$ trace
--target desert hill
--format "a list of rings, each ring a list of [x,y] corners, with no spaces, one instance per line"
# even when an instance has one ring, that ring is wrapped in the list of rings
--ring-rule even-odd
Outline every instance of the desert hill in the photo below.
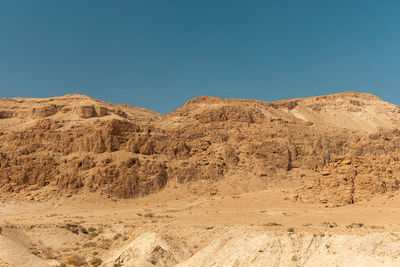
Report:
[[[72,95],[42,99],[28,99],[22,98],[0,99],[0,188],[16,197],[30,197],[30,191],[40,189],[46,197],[63,192],[93,191],[120,198],[143,196],[160,191],[168,184],[186,184],[194,194],[223,194],[226,190],[235,191],[229,181],[240,180],[249,191],[273,188],[285,188],[292,192],[291,199],[313,203],[321,203],[331,206],[350,204],[375,195],[399,190],[400,108],[373,95],[350,92],[324,96],[268,102],[256,100],[228,99],[202,96],[189,101],[182,107],[166,115],[126,105],[115,105],[81,95]]]
[[[400,215],[399,166],[400,133],[399,129],[399,108],[372,95],[351,92],[332,95],[270,102],[202,96],[189,101],[182,107],[166,115],[125,105],[115,105],[80,95],[72,95],[43,99],[0,99],[0,266],[246,266],[399,266]]]

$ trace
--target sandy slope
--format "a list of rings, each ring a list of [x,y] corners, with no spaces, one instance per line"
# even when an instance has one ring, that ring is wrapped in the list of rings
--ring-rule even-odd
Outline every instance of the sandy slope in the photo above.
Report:
[[[10,266],[33,267],[57,266],[59,262],[55,261],[46,261],[34,255],[26,248],[20,244],[9,239],[1,235],[0,236],[0,266]]]
[[[400,227],[398,220],[400,213],[400,194],[389,198],[382,196],[354,205],[335,208],[326,208],[322,205],[312,205],[284,199],[291,193],[284,188],[278,191],[264,191],[218,196],[201,196],[190,193],[190,188],[180,185],[172,186],[163,191],[137,200],[112,200],[94,193],[43,201],[15,202],[6,200],[1,206],[6,211],[0,215],[0,222],[4,236],[17,242],[20,253],[26,253],[27,247],[44,259],[49,255],[46,249],[51,248],[52,255],[58,262],[68,262],[69,257],[78,255],[88,262],[97,257],[108,267],[118,263],[122,266],[172,266],[178,263],[182,266],[311,266],[321,265],[328,266],[374,266],[384,264],[391,266],[398,264]],[[87,229],[94,228],[95,237],[76,229],[67,225],[77,225]],[[10,251],[3,251],[3,258],[13,263],[8,257],[15,254]]]

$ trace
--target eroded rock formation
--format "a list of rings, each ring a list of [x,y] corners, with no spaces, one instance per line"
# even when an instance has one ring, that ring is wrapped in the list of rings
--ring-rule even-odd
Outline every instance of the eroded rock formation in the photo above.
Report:
[[[125,105],[115,105],[79,95],[74,95],[45,99],[0,99],[0,189],[13,193],[34,186],[44,187],[52,186],[59,190],[74,191],[84,189],[99,191],[122,198],[141,196],[159,191],[169,182],[194,183],[201,180],[216,181],[234,173],[240,176],[256,175],[268,185],[279,185],[280,180],[291,178],[304,171],[296,180],[300,180],[297,199],[333,205],[350,204],[367,197],[399,189],[400,175],[399,159],[400,145],[399,117],[400,108],[369,94],[344,93],[333,95],[280,101],[271,103],[255,100],[223,99],[215,97],[200,97],[189,101],[182,107],[165,116],[154,112]]]

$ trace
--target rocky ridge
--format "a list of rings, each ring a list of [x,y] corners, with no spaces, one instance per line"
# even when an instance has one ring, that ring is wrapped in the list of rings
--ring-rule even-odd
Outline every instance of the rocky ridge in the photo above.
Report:
[[[33,189],[50,189],[54,192],[60,191],[73,192],[81,190],[97,191],[120,198],[130,198],[150,194],[161,190],[169,183],[187,184],[195,194],[218,194],[217,182],[233,176],[245,179],[251,176],[260,180],[268,187],[279,187],[283,184],[290,184],[294,192],[293,199],[309,202],[316,202],[331,206],[350,204],[365,198],[399,189],[400,108],[369,94],[351,92],[324,96],[268,102],[255,100],[223,99],[216,97],[200,97],[190,100],[182,107],[166,115],[125,105],[111,104],[80,95],[72,95],[43,99],[0,99],[0,189],[13,194],[28,194]]]

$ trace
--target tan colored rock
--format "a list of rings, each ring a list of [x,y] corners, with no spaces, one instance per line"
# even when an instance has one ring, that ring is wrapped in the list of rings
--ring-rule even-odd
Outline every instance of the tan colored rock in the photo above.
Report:
[[[124,247],[114,253],[104,265],[105,267],[110,266],[166,266],[173,266],[182,261],[188,258],[191,254],[188,249],[178,242],[168,237],[162,237],[154,233],[146,232]]]
[[[57,112],[58,107],[55,105],[49,105],[44,107],[38,108],[33,108],[32,111],[32,117],[35,118],[42,118],[50,116],[56,114]]]
[[[97,114],[95,108],[92,106],[82,106],[78,108],[78,113],[80,117],[85,119],[90,118],[97,116]]]
[[[399,107],[383,101],[373,95],[350,92],[332,95],[279,101],[270,103],[256,100],[226,99],[215,97],[200,97],[190,100],[182,107],[165,116],[154,112],[125,105],[115,105],[80,95],[73,95],[44,99],[0,99],[0,187],[9,192],[17,191],[30,186],[54,186],[59,190],[78,191],[84,188],[126,198],[141,196],[162,190],[169,181],[191,184],[195,188],[200,181],[207,181],[211,184],[233,176],[242,179],[254,175],[269,187],[279,187],[284,184],[292,186],[298,195],[298,199],[309,202],[323,202],[330,205],[345,205],[379,194],[398,190],[400,182],[399,154],[400,150]],[[210,185],[207,195],[213,190]],[[306,176],[298,175],[307,172]]]
[[[97,116],[102,117],[107,115],[108,113],[108,109],[106,107],[96,106],[95,109]]]

